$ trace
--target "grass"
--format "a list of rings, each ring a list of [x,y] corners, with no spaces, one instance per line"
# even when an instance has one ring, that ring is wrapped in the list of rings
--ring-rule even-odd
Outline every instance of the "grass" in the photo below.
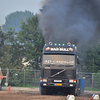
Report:
[[[100,91],[100,89],[89,87],[85,87],[85,90],[90,91]]]
[[[17,87],[22,87],[33,88],[39,88],[39,86],[14,86]]]

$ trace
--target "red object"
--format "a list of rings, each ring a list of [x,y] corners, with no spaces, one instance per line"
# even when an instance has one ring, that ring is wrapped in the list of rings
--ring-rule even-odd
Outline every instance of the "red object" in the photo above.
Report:
[[[5,78],[8,76],[0,76],[1,79],[2,77]]]
[[[11,90],[11,86],[9,86],[8,91],[10,91]]]
[[[41,83],[43,79],[40,79]]]
[[[89,99],[92,100],[92,97]]]
[[[73,48],[69,48],[70,51],[73,51]]]
[[[50,50],[50,47],[48,47],[47,46],[46,51]]]

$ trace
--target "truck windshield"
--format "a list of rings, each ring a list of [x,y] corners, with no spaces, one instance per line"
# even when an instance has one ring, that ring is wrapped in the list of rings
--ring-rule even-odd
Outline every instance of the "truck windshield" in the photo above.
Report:
[[[43,55],[43,64],[50,65],[50,64],[57,65],[75,65],[75,55]]]

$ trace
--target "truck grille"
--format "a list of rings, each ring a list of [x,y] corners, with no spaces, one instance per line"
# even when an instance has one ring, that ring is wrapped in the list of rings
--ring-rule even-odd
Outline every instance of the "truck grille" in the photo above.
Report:
[[[61,77],[65,78],[63,77],[68,78],[74,78],[75,77],[74,74],[74,70],[72,69],[66,69],[66,70],[62,72],[61,71],[64,69],[52,69],[51,72],[51,76],[57,77]],[[62,73],[56,74],[59,72],[60,72]]]
[[[51,76],[61,71],[62,71],[62,69],[58,70],[60,69],[51,69]],[[65,74],[65,71],[61,73],[54,76],[61,76],[59,77],[64,76],[65,76],[66,72]]]
[[[45,79],[47,77],[52,77],[50,76],[55,77],[59,77],[68,78],[72,79],[71,78],[73,79],[75,77],[74,70],[75,69],[65,69],[67,70],[61,69],[44,69],[44,75]],[[63,70],[64,70],[64,71],[63,72]]]

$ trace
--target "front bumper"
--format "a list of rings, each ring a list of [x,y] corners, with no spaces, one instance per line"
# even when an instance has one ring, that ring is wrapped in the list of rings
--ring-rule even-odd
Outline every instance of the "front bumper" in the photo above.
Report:
[[[76,83],[51,83],[45,82],[41,82],[41,87],[76,87]]]

